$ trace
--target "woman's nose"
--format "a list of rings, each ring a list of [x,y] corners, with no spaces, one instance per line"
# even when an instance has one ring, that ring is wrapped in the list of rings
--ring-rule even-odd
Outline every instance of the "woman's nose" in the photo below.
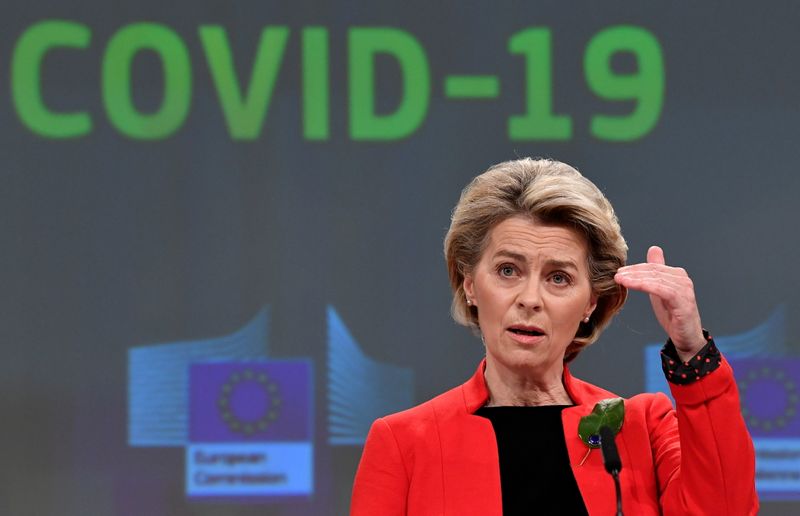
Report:
[[[538,280],[531,279],[522,284],[517,300],[519,307],[528,310],[539,311],[542,307],[542,301],[541,290],[542,286]]]

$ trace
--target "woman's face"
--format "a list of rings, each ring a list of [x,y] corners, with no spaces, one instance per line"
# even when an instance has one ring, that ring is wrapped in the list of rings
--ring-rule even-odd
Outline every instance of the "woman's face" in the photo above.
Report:
[[[594,310],[597,302],[589,280],[587,245],[583,236],[569,228],[542,224],[519,216],[507,219],[497,225],[490,231],[487,245],[478,264],[464,279],[464,289],[468,299],[477,307],[478,318],[487,351],[487,361],[493,368],[511,370],[542,378],[554,374],[561,374],[565,350],[575,336],[580,322]]]

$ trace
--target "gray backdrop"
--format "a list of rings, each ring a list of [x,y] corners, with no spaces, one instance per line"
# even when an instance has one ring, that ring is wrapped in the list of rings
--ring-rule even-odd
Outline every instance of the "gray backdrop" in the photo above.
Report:
[[[797,266],[800,256],[796,235],[799,147],[795,142],[800,94],[798,8],[794,2],[679,4],[648,2],[236,2],[19,2],[6,2],[0,28],[0,136],[3,150],[0,229],[5,244],[0,255],[0,334],[5,350],[0,366],[2,430],[0,481],[0,511],[4,514],[236,515],[345,514],[361,446],[330,445],[326,423],[327,306],[334,307],[367,357],[413,371],[411,402],[419,403],[467,379],[482,355],[481,343],[449,318],[450,295],[441,250],[451,211],[465,182],[492,164],[519,156],[548,156],[573,164],[605,191],[618,212],[633,262],[642,261],[649,244],[663,245],[668,263],[684,266],[694,278],[704,324],[718,335],[738,335],[758,326],[783,305],[786,315],[784,354],[797,353]],[[185,495],[183,447],[133,446],[129,443],[129,350],[134,347],[206,339],[235,332],[267,305],[269,357],[308,357],[314,364],[315,495],[297,501],[193,501]],[[183,40],[191,60],[191,104],[186,119],[171,136],[147,141],[123,135],[108,119],[101,92],[101,70],[107,43],[123,27],[143,21],[162,24]],[[357,27],[394,27],[414,36],[426,52],[431,79],[430,104],[418,128],[405,138],[362,142],[350,136],[348,106],[348,32]],[[637,103],[598,98],[588,87],[582,60],[588,43],[601,30],[621,24],[645,28],[659,41],[663,53],[665,94],[655,127],[634,141],[614,142],[592,136],[588,127],[594,114],[627,115]],[[197,29],[210,23],[227,29],[240,81],[248,80],[261,28],[275,24],[289,29],[285,53],[261,132],[254,141],[235,140],[229,135]],[[24,125],[13,100],[11,63],[16,43],[32,25],[52,18],[80,23],[92,31],[87,49],[55,49],[42,60],[41,94],[52,111],[89,113],[93,129],[76,138],[44,137]],[[645,296],[635,293],[599,342],[577,359],[575,374],[626,396],[645,390],[643,347],[664,339]],[[572,116],[572,135],[564,141],[512,140],[507,119],[525,111],[525,62],[508,50],[509,37],[529,27],[548,27],[552,34],[553,112]],[[302,123],[301,30],[314,26],[328,28],[330,55],[330,138],[316,142],[304,136]],[[157,54],[144,51],[133,63],[132,96],[142,113],[158,111],[165,81]],[[454,101],[443,94],[443,80],[448,74],[490,74],[499,77],[498,98]],[[379,57],[375,91],[379,112],[390,114],[402,95],[401,71],[392,57]],[[764,501],[762,514],[785,514],[799,509],[792,501]],[[611,63],[617,73],[637,74],[636,59],[623,53]]]

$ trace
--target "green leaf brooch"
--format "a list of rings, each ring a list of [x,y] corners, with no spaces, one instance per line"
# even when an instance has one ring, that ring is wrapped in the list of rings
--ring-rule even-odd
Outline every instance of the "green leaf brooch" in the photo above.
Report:
[[[595,405],[591,413],[581,418],[578,427],[578,433],[581,439],[589,448],[580,465],[582,465],[588,457],[591,450],[600,447],[600,438],[599,429],[603,426],[607,426],[612,430],[615,436],[621,430],[624,418],[624,400],[621,398],[608,398],[600,401]]]

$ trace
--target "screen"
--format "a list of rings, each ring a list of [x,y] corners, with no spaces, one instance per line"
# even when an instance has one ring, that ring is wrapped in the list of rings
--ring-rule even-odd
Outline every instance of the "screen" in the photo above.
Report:
[[[793,2],[668,5],[638,2],[357,2],[104,2],[7,2],[0,25],[0,137],[3,143],[0,197],[3,357],[0,363],[3,414],[0,510],[3,514],[118,515],[340,515],[348,512],[353,479],[369,425],[377,417],[411,407],[466,381],[485,353],[479,338],[450,318],[450,291],[442,248],[452,209],[469,180],[495,163],[526,156],[550,157],[571,164],[599,186],[616,208],[629,248],[629,263],[643,262],[649,245],[662,245],[668,264],[686,268],[695,283],[701,318],[736,371],[745,419],[755,443],[762,515],[800,511],[800,359],[796,268],[800,250],[794,227],[800,217],[797,130],[800,99],[798,8]],[[666,339],[644,294],[633,292],[609,328],[572,366],[573,374],[623,396],[666,389],[657,351]]]

